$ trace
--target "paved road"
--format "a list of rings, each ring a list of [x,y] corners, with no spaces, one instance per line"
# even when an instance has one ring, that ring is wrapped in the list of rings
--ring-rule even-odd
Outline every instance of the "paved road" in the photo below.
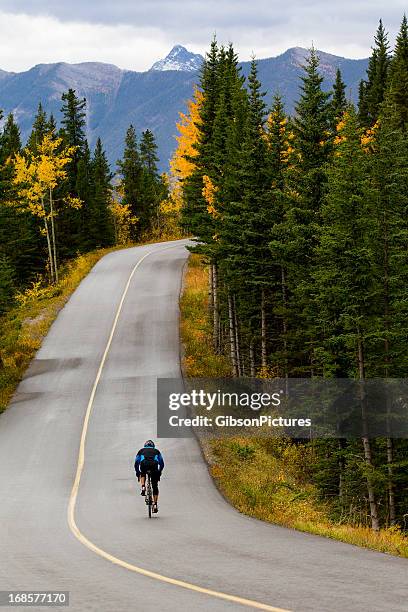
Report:
[[[187,256],[183,241],[129,249],[106,256],[94,268],[59,315],[18,390],[10,409],[0,417],[0,589],[62,589],[71,591],[71,610],[77,612],[130,612],[152,606],[163,611],[245,610],[243,605],[136,573],[134,565],[167,577],[283,609],[306,612],[403,611],[408,609],[408,561],[252,520],[234,511],[221,497],[210,480],[195,440],[164,440],[160,443],[167,465],[162,485],[161,515],[150,522],[135,484],[132,462],[134,452],[147,437],[155,437],[155,377],[179,375],[178,298],[183,266]],[[90,396],[128,278],[136,263],[149,252],[131,279],[95,394],[87,432],[84,462],[75,510],[76,525],[92,550],[74,536],[67,519],[67,509],[77,468],[81,434]],[[128,570],[107,558],[107,554],[130,565]]]

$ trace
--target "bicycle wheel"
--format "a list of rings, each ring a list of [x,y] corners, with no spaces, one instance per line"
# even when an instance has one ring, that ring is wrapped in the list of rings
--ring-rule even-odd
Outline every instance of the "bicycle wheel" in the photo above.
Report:
[[[152,503],[153,505],[152,490],[151,479],[150,472],[148,472],[147,477],[146,502],[147,500],[148,510],[148,515],[150,519],[152,516]]]

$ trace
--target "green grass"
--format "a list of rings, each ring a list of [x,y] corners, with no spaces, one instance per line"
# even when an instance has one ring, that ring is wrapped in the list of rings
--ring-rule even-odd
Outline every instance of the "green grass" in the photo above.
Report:
[[[202,447],[215,483],[231,504],[241,512],[265,521],[383,552],[408,558],[408,538],[397,528],[384,529],[376,534],[369,527],[332,522],[330,505],[319,498],[316,487],[309,481],[307,467],[313,460],[311,446],[296,445],[288,439],[274,438],[235,437],[231,438],[201,440]],[[184,347],[183,365],[185,374],[190,377],[221,377],[230,375],[230,366],[226,357],[214,355],[212,344],[212,332],[208,314],[208,270],[197,255],[192,255],[186,275],[181,302],[181,335]]]

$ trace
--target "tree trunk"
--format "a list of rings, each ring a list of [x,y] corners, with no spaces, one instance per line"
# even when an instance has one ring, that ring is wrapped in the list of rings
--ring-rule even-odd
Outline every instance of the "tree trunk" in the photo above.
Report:
[[[208,302],[209,316],[212,317],[213,315],[214,302],[213,289],[213,266],[211,263],[208,268]]]
[[[218,273],[216,265],[212,265],[212,284],[213,306],[213,338],[214,350],[216,354],[219,354],[221,345],[220,338],[220,326],[219,315],[218,292]]]
[[[53,249],[54,268],[55,278],[55,282],[58,283],[59,279],[58,270],[56,250],[55,226],[54,221],[54,215],[53,196],[51,188],[49,191],[50,204],[51,224],[52,243]]]
[[[51,283],[54,283],[55,276],[54,274],[53,255],[51,245],[49,229],[46,215],[46,211],[43,198],[41,198],[41,203],[44,214],[44,223],[47,242],[49,260],[50,268],[50,275]]]
[[[235,335],[234,326],[233,303],[233,301],[230,293],[228,293],[228,300],[229,322],[230,348],[230,352],[232,368],[232,373],[234,377],[238,376],[237,362],[236,357]]]
[[[266,315],[265,296],[265,292],[262,288],[261,299],[261,365],[263,369],[267,367],[267,357],[266,336]]]
[[[358,340],[358,362],[359,370],[360,392],[360,400],[362,416],[363,434],[362,440],[364,452],[365,461],[369,469],[366,479],[370,510],[372,529],[375,531],[379,531],[380,525],[379,527],[378,509],[374,491],[374,487],[370,473],[373,467],[371,445],[368,435],[366,405],[366,393],[364,388],[365,374],[364,353],[363,344],[360,334]]]
[[[288,298],[286,285],[286,281],[285,268],[281,265],[281,278],[282,292],[283,314],[282,320],[283,342],[283,351],[285,355],[284,362],[284,371],[285,379],[287,380],[289,376],[288,359],[288,340],[287,336],[288,332],[288,325],[286,319],[286,314],[288,303]],[[285,384],[288,386],[288,383]]]
[[[394,451],[392,438],[388,437],[387,440],[387,460],[388,482],[388,491],[389,513],[390,525],[396,525],[396,516],[395,497],[393,477],[394,477],[393,470]]]
[[[236,300],[234,295],[233,298],[233,308],[234,322],[235,338],[236,356],[238,376],[242,376],[242,359],[240,347],[239,332],[237,313],[236,306]]]
[[[255,356],[254,347],[254,343],[253,338],[251,338],[250,343],[249,349],[250,365],[250,375],[253,379],[256,375]]]
[[[383,228],[384,230],[384,317],[384,325],[386,336],[384,341],[385,363],[385,376],[387,380],[390,373],[390,348],[389,343],[390,311],[389,302],[390,298],[389,291],[389,249],[388,226],[387,219],[384,218]],[[396,523],[396,513],[394,487],[393,460],[393,439],[388,435],[386,440],[387,450],[388,495],[389,511],[389,516],[390,524],[393,525]],[[389,434],[390,400],[387,389],[386,399],[387,407],[387,433]]]

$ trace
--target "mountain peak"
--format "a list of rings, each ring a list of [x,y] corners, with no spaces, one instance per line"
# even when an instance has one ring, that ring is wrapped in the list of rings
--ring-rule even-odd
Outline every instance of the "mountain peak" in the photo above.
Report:
[[[154,63],[150,70],[153,71],[167,71],[172,70],[194,72],[199,70],[203,61],[203,57],[199,54],[195,54],[189,51],[183,45],[175,45],[166,57]]]

